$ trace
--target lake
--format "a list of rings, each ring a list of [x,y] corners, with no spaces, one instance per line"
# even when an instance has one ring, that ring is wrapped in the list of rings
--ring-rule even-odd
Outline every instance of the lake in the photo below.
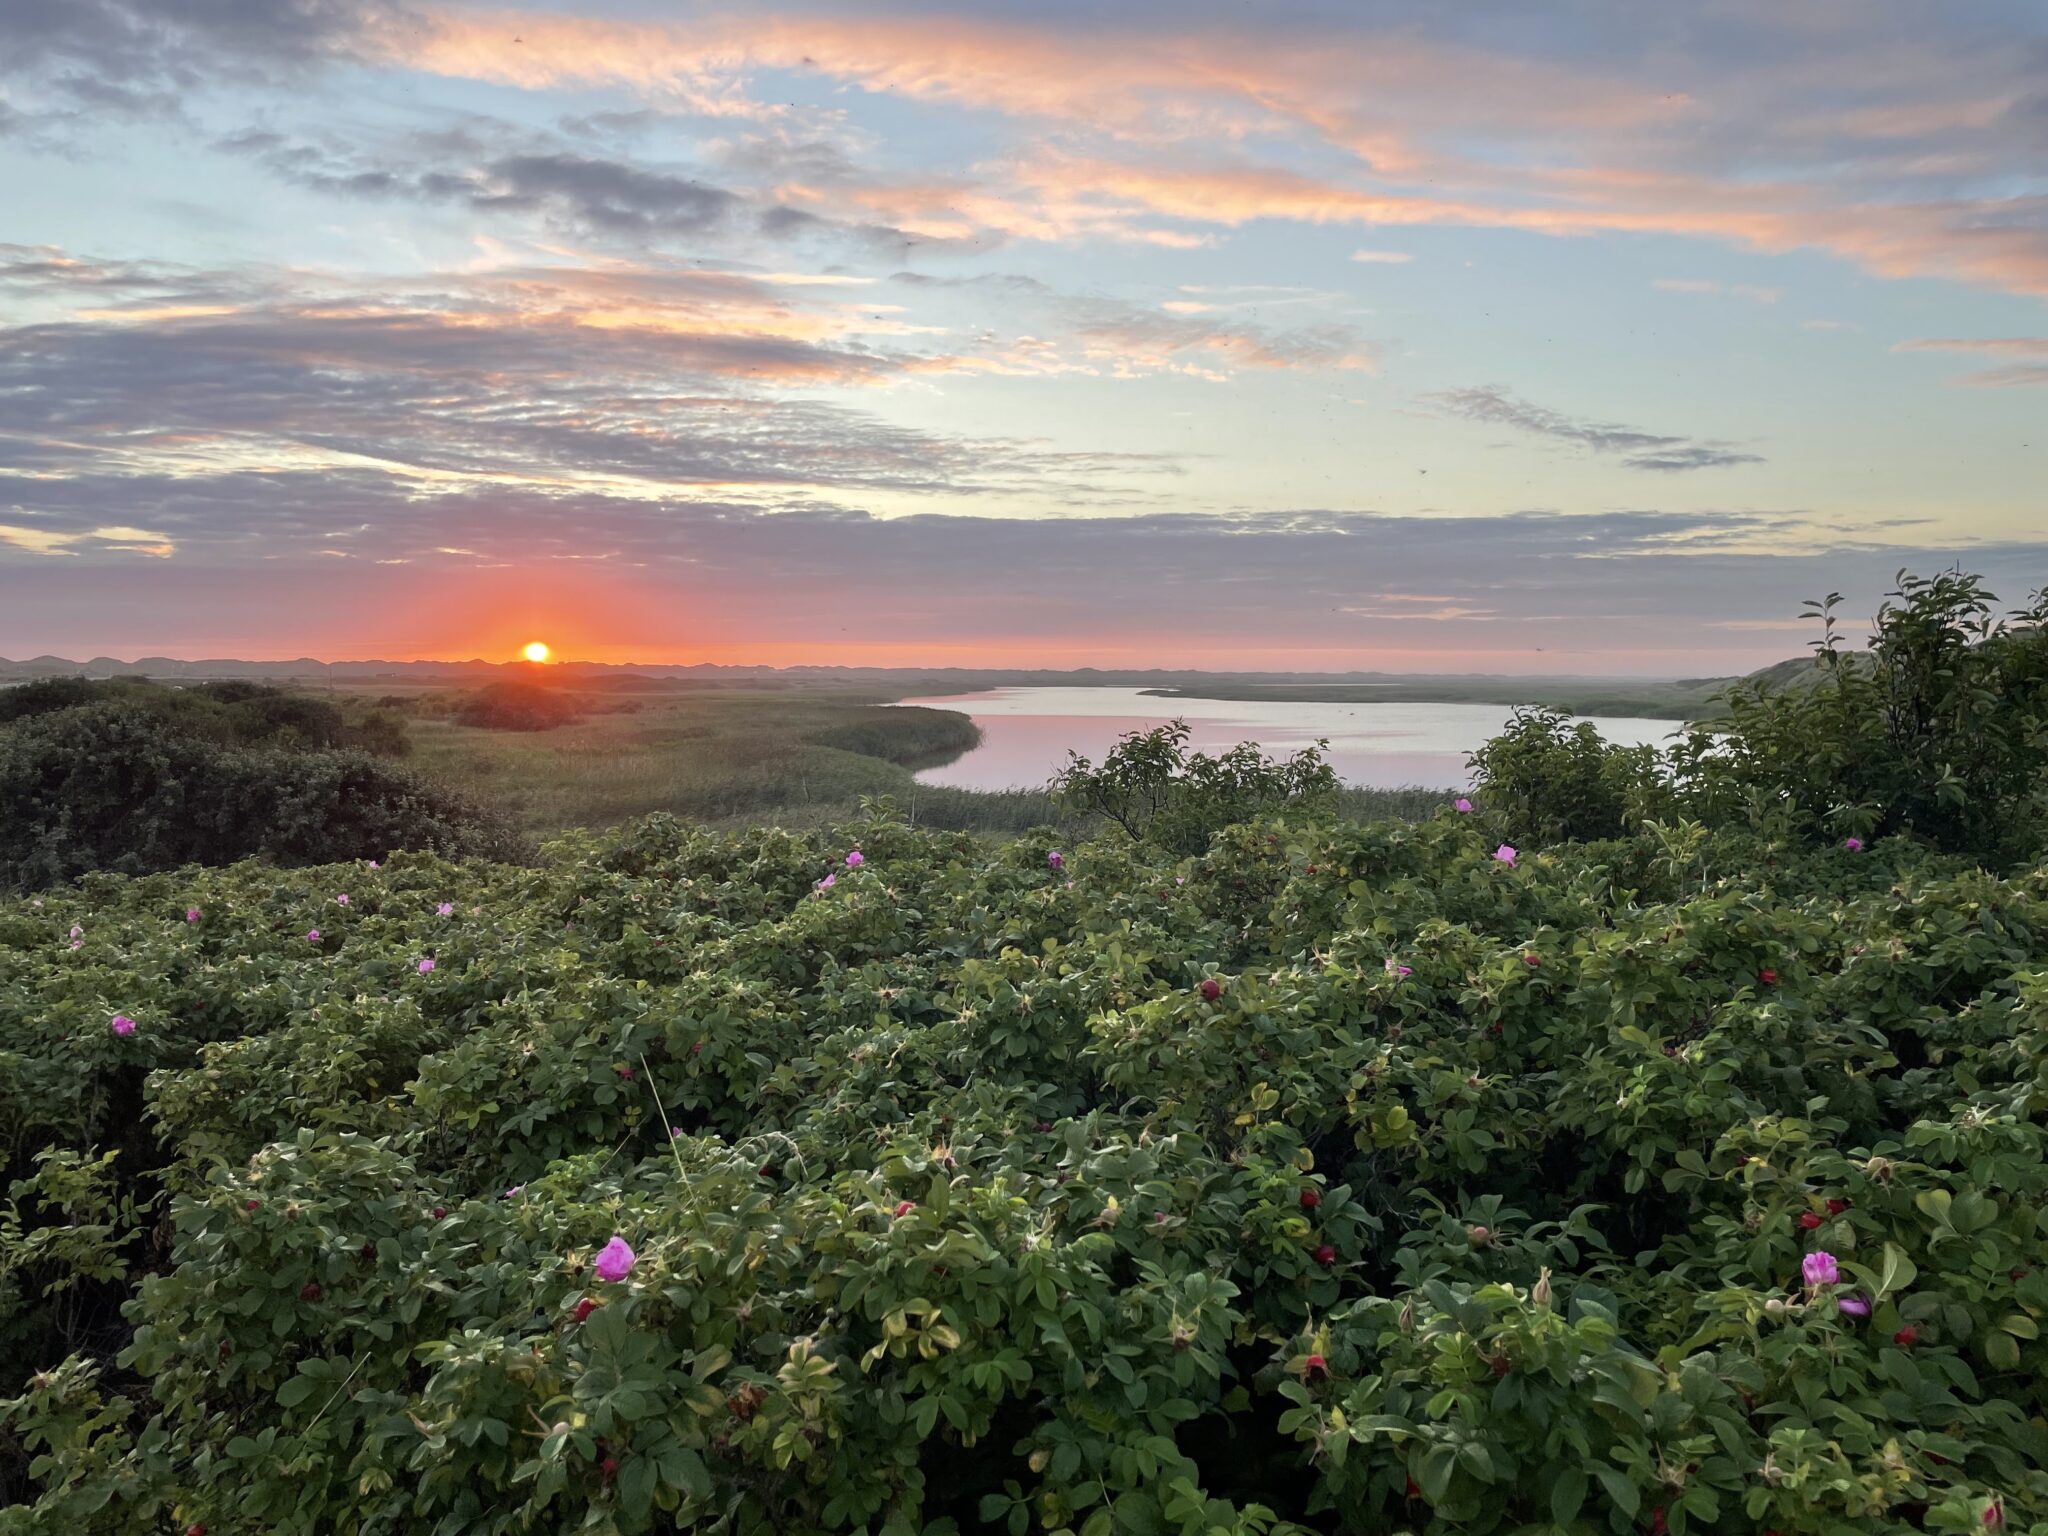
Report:
[[[1021,687],[901,700],[901,704],[953,710],[970,715],[983,732],[982,744],[951,763],[916,774],[921,783],[984,790],[1043,787],[1072,750],[1098,763],[1121,736],[1183,718],[1191,729],[1190,748],[1214,754],[1250,739],[1272,755],[1285,755],[1328,738],[1328,760],[1345,783],[1366,787],[1456,787],[1468,783],[1467,757],[1508,722],[1510,707],[1471,703],[1234,701],[1152,696],[1132,687]],[[1662,744],[1681,724],[1671,720],[1614,717],[1591,720],[1605,739],[1623,745]]]

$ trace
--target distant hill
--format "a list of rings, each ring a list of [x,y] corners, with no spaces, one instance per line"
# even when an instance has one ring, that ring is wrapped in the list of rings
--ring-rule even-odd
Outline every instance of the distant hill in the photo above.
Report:
[[[910,686],[929,691],[965,691],[1000,686],[1127,686],[1160,689],[1210,684],[1402,686],[1454,681],[1501,686],[1519,683],[1597,683],[1624,689],[1667,686],[1667,678],[1519,678],[1374,672],[1236,672],[1177,669],[892,668],[827,666],[766,667],[707,664],[612,664],[570,661],[544,668],[551,680],[582,686],[648,687],[649,681],[606,684],[600,680],[640,678],[670,685],[680,681],[731,683],[836,683],[848,686]],[[536,667],[528,662],[367,660],[324,662],[314,658],[262,661],[223,659],[185,660],[152,655],[128,661],[100,656],[83,662],[45,655],[21,662],[0,658],[0,682],[51,676],[145,676],[163,679],[245,678],[317,682],[378,680],[480,684],[494,679],[535,675]]]
[[[1587,715],[1693,719],[1713,714],[1715,697],[1741,677],[1667,678],[1400,673],[1214,672],[1155,669],[1001,669],[621,664],[570,661],[539,668],[525,661],[361,661],[199,659],[147,656],[128,661],[99,656],[83,662],[46,655],[18,662],[0,658],[0,685],[48,677],[151,678],[170,682],[239,679],[314,685],[386,683],[396,686],[480,688],[502,680],[545,680],[556,687],[622,695],[653,694],[684,689],[757,691],[793,689],[839,691],[882,699],[971,693],[998,687],[1117,686],[1138,688],[1162,697],[1319,702],[1462,702],[1552,706]],[[1802,656],[1750,674],[1794,687],[1815,669],[1811,659]]]
[[[1775,689],[1785,689],[1815,686],[1826,674],[1815,656],[1808,655],[1788,659],[1752,673],[1745,678],[1744,682],[1762,682]],[[1860,651],[1842,653],[1842,664],[1852,671],[1869,665],[1869,653]]]

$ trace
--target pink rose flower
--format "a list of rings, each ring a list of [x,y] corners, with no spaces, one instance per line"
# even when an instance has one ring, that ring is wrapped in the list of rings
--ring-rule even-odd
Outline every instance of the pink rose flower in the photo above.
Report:
[[[632,1249],[622,1237],[614,1235],[600,1252],[595,1262],[595,1272],[600,1279],[612,1283],[622,1282],[637,1262],[637,1257]]]

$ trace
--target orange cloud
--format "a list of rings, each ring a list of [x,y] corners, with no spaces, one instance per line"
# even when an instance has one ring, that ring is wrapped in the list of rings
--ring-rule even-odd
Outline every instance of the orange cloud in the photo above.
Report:
[[[2018,101],[2009,92],[1964,90],[1956,67],[1909,71],[1882,105],[1842,105],[1786,118],[1779,129],[1794,148],[1812,147],[1813,176],[1772,180],[1682,170],[1689,144],[1727,131],[1741,101],[1701,100],[1653,67],[1599,69],[1420,38],[1409,31],[1302,33],[1207,27],[1064,27],[951,16],[716,15],[680,23],[622,21],[517,11],[446,8],[366,35],[359,46],[379,63],[529,88],[620,85],[713,113],[772,117],[785,110],[747,95],[754,71],[807,71],[877,93],[1029,118],[1105,136],[1107,146],[1178,147],[1198,137],[1227,148],[1277,135],[1336,159],[1315,172],[1252,165],[1164,167],[1130,161],[1124,153],[1041,154],[983,168],[978,180],[872,181],[834,192],[925,238],[1125,239],[1185,246],[1252,219],[1379,225],[1453,224],[1569,235],[1613,231],[1678,234],[1769,251],[1824,249],[1886,277],[1938,275],[2017,291],[2048,292],[2048,252],[2038,197],[1862,198],[1828,174],[1830,137],[1886,148],[1903,133],[1989,134]],[[1825,85],[1864,96],[1906,67],[1888,53],[1845,51]],[[1943,162],[1938,152],[1899,167],[1917,175]],[[1748,89],[1774,90],[1767,68]]]

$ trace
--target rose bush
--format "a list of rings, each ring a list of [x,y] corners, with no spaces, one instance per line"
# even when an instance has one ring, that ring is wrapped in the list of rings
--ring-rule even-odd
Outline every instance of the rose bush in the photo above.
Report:
[[[1893,836],[1857,852],[1679,825],[1497,858],[1498,828],[1451,809],[1419,826],[1255,820],[1191,853],[1122,836],[1079,847],[918,832],[881,815],[828,833],[706,833],[660,817],[557,847],[541,869],[411,854],[344,866],[105,876],[0,906],[0,1495],[0,1532],[398,1533],[1221,1533],[1545,1530],[1612,1533],[2048,1530],[2047,1234],[2048,870],[1999,876]]]

